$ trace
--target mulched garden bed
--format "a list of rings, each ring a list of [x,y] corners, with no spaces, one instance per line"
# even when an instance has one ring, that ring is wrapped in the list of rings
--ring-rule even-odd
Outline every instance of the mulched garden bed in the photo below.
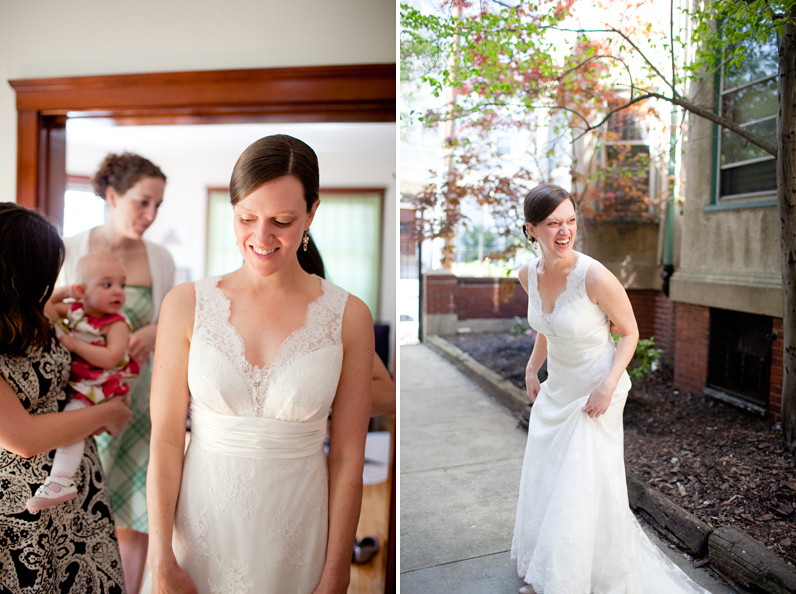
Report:
[[[636,386],[628,399],[624,413],[626,468],[650,483],[681,506],[713,526],[736,525],[792,564],[796,564],[796,458],[786,450],[780,427],[763,418],[701,395],[682,393],[673,389],[671,371],[664,369],[648,376]],[[524,390],[524,370],[534,341],[530,336],[513,337],[510,333],[482,333],[445,337],[448,341]]]

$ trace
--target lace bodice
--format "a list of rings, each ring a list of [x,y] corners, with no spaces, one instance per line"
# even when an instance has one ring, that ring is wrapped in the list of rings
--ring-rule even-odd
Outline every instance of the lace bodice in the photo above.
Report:
[[[603,379],[610,369],[615,351],[614,345],[610,335],[610,320],[603,310],[589,299],[586,289],[586,275],[595,259],[578,252],[574,269],[567,276],[565,289],[556,300],[553,310],[549,313],[543,313],[537,278],[538,258],[530,263],[528,273],[528,319],[530,326],[546,337],[548,346],[548,370],[553,384],[568,383],[576,393],[590,384],[592,388]]]
[[[253,366],[246,360],[244,342],[230,320],[230,301],[218,287],[219,276],[195,282],[196,307],[194,328],[189,357],[188,378],[193,405],[220,414],[240,416],[265,417],[288,421],[307,421],[325,417],[334,397],[342,365],[343,350],[341,337],[342,319],[348,295],[345,291],[322,279],[323,294],[308,306],[305,324],[285,339],[273,364],[261,368]]]
[[[530,263],[528,273],[528,293],[529,297],[528,314],[528,321],[534,329],[548,337],[559,337],[563,339],[573,339],[589,333],[597,328],[601,330],[609,327],[608,317],[598,306],[590,301],[587,295],[585,281],[587,272],[595,260],[578,252],[574,269],[567,276],[565,289],[556,299],[553,310],[549,313],[543,313],[541,298],[538,287],[537,270],[540,257]]]

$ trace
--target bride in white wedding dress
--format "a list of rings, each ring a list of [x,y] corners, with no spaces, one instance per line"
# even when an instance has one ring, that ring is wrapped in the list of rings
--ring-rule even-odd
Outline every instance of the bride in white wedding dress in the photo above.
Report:
[[[374,346],[371,313],[361,301],[328,282],[303,270],[300,259],[319,256],[307,233],[318,206],[318,168],[316,155],[307,144],[283,134],[257,140],[238,158],[230,184],[236,239],[244,262],[239,271],[182,285],[168,294],[162,307],[155,354],[151,407],[153,428],[147,492],[150,522],[150,570],[143,592],[195,592],[211,594],[343,594],[349,585],[351,555],[360,508],[365,439],[370,409],[370,386]],[[192,440],[183,457],[189,393],[191,400]],[[323,448],[329,407],[333,409],[328,464]]]
[[[531,190],[525,200],[525,231],[542,255],[520,269],[519,278],[529,297],[528,321],[539,334],[526,370],[527,389],[532,405],[511,556],[517,560],[518,574],[527,584],[519,592],[543,594],[699,594],[708,592],[692,581],[647,538],[629,508],[624,466],[622,412],[631,383],[625,370],[633,355],[639,334],[630,302],[619,281],[602,264],[572,249],[576,230],[575,202],[567,192],[554,184],[543,184]],[[536,373],[547,358],[548,379],[541,385]],[[611,321],[621,334],[616,349],[610,334]]]

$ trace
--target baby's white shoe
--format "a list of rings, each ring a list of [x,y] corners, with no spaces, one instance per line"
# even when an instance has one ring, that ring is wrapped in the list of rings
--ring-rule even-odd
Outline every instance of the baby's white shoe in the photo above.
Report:
[[[28,510],[33,513],[49,508],[70,500],[76,497],[77,490],[73,480],[69,478],[49,476],[42,486],[38,488],[34,496],[27,501],[26,506]],[[56,491],[51,486],[53,484],[60,488]]]
[[[536,593],[532,586],[528,585],[524,585],[526,586],[522,586],[519,590],[519,594],[536,594]]]

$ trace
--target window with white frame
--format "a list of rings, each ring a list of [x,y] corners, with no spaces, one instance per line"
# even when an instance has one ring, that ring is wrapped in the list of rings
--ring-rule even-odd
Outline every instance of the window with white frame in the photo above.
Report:
[[[770,140],[775,140],[776,128],[778,83],[777,79],[778,63],[776,39],[771,37],[767,43],[747,45],[745,58],[739,66],[727,65],[723,70],[720,83],[720,114],[757,135]],[[753,198],[769,195],[776,190],[776,174],[774,157],[734,133],[722,128],[719,135],[717,195],[719,199]]]

